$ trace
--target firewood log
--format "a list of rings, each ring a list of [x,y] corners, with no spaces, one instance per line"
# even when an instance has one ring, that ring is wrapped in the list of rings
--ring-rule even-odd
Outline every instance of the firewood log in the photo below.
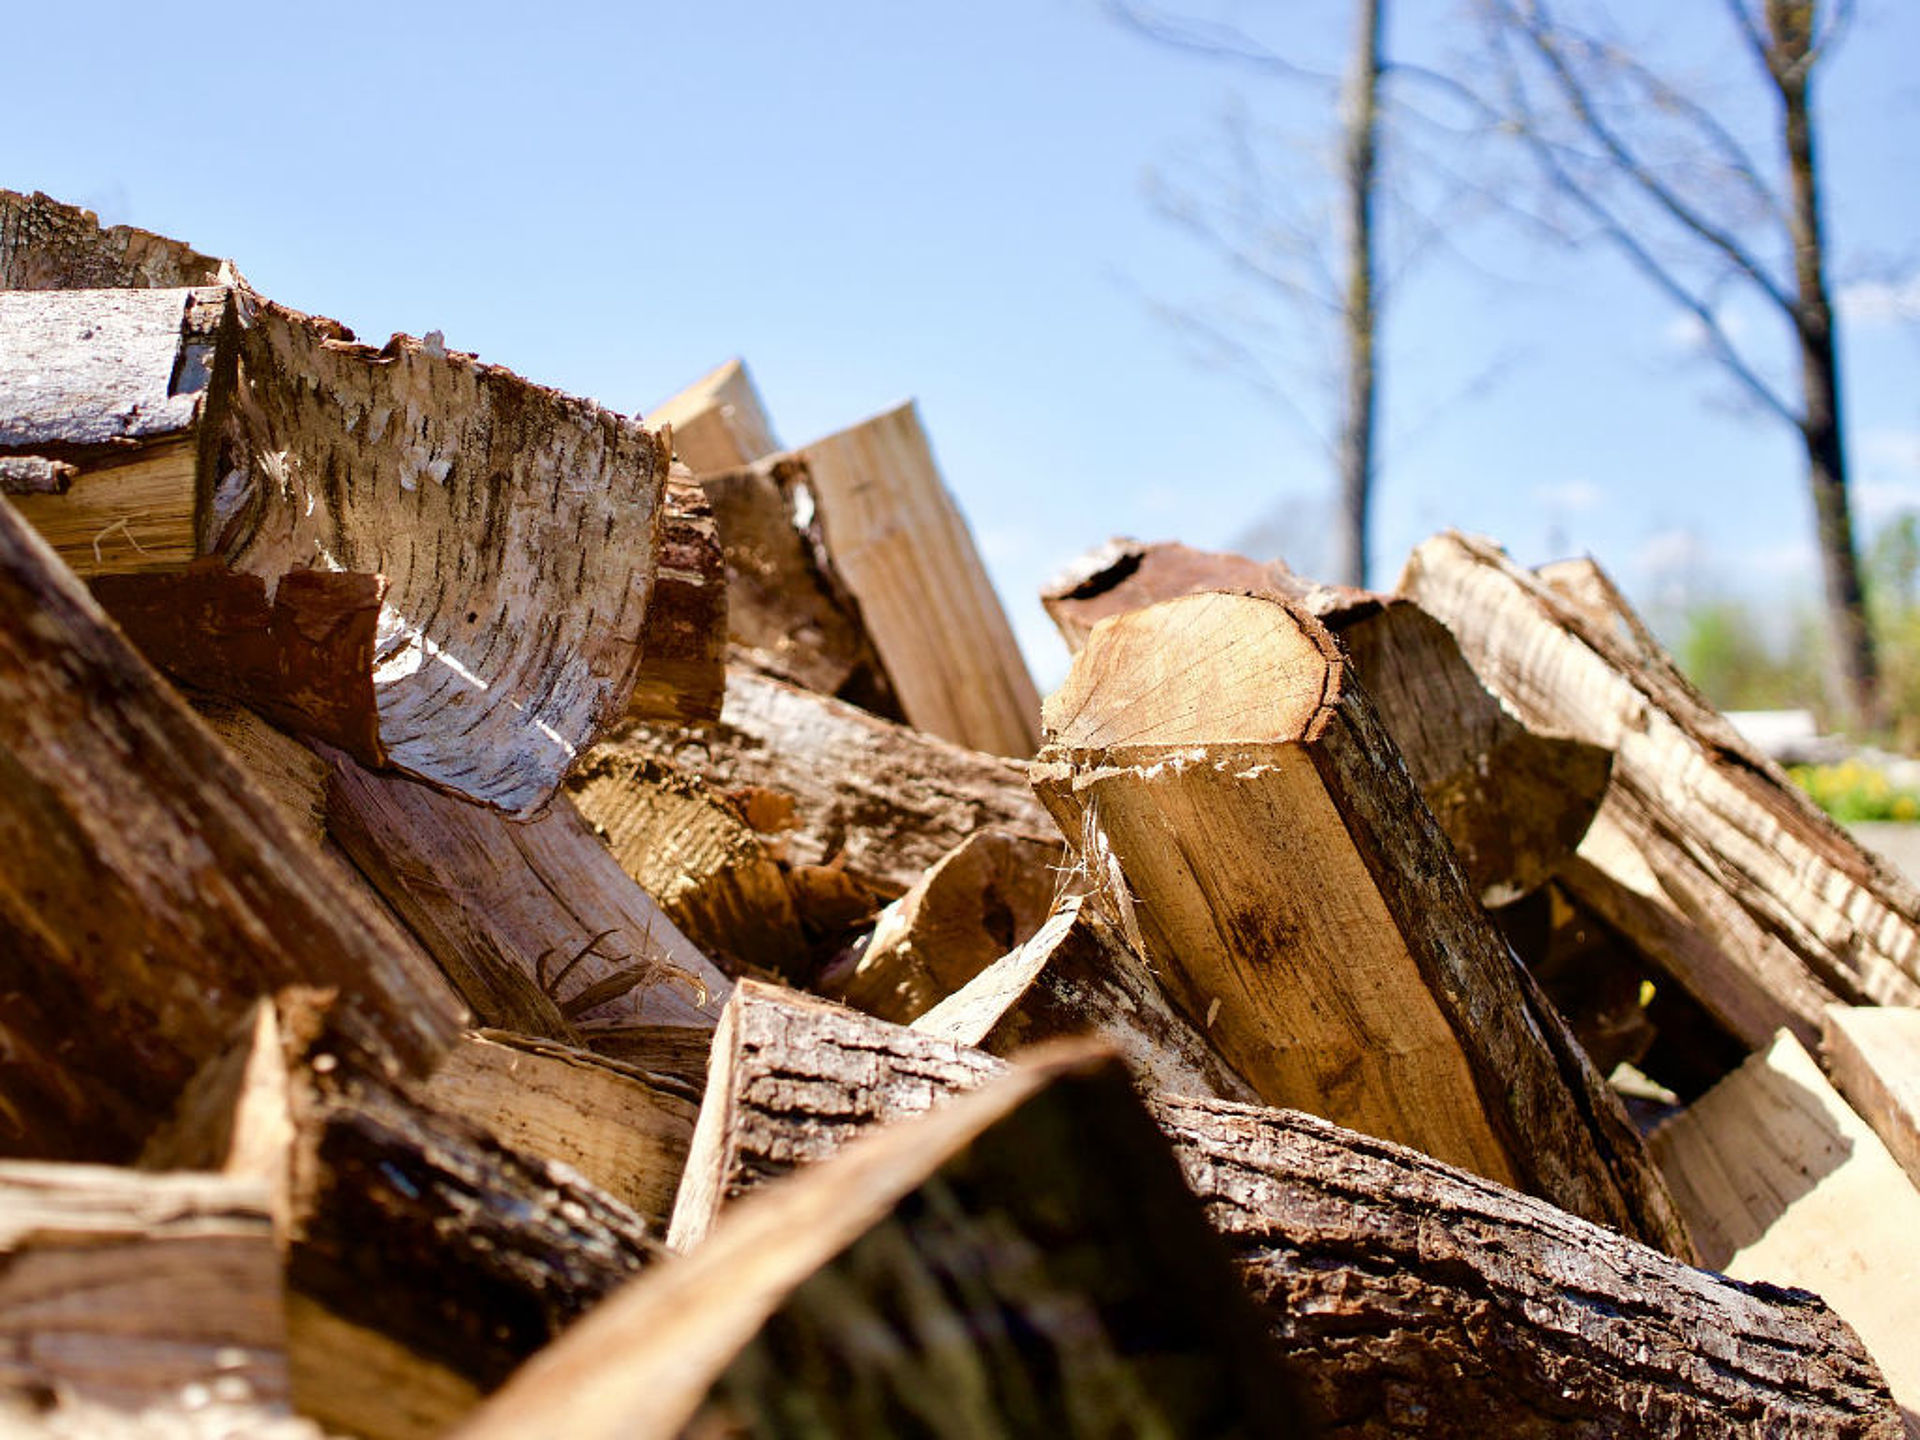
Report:
[[[965,520],[940,477],[915,407],[909,403],[801,448],[827,551],[854,598],[910,725],[983,752],[1026,758],[1038,744],[1039,698],[1009,624],[982,564]]]
[[[645,414],[648,425],[671,427],[675,454],[698,478],[746,465],[780,449],[762,401],[743,362],[736,358],[728,361]]]
[[[647,605],[641,638],[641,662],[627,713],[634,719],[687,723],[717,719],[725,689],[728,626],[728,587],[722,547],[713,509],[699,483],[684,466],[673,466],[666,482],[654,588]]]
[[[199,254],[186,244],[129,225],[101,226],[95,213],[54,200],[43,193],[28,195],[0,189],[0,290],[40,290],[158,289],[233,284],[239,277],[230,262]]]
[[[1069,893],[1030,940],[984,968],[963,987],[911,1021],[916,1032],[1004,1057],[1049,1040],[1091,1035],[1112,1048],[1144,1091],[1246,1100],[1257,1098],[1197,1027],[1171,1005],[1144,961],[1088,896]]]
[[[229,1050],[197,1076],[172,1123],[154,1137],[142,1159],[147,1168],[216,1170],[251,1179],[270,1193],[297,1302],[289,1308],[288,1343],[295,1406],[326,1425],[376,1439],[437,1434],[526,1357],[660,1253],[642,1218],[569,1170],[507,1147],[473,1123],[433,1110],[382,1078],[378,1059],[334,1029],[325,995],[292,989],[259,1006]]]
[[[989,965],[1029,939],[1040,928],[1066,883],[1064,844],[1038,842],[1005,831],[986,829],[973,834],[933,865],[909,891],[882,911],[846,979],[830,988],[835,997],[880,1018],[907,1024],[964,986]]]
[[[384,919],[356,899],[317,852],[109,622],[78,581],[4,502],[0,507],[0,666],[0,989],[9,994],[5,1024],[10,1062],[0,1069],[0,1153],[51,1158],[119,1159],[131,1154],[254,997],[280,983],[337,985],[350,1004],[345,1024],[383,1036],[400,1059],[422,1070],[457,1031],[458,1008],[444,981]]]
[[[338,751],[322,750],[330,766],[329,832],[435,959],[481,1023],[575,1045],[630,1026],[675,1025],[710,1031],[730,983],[620,867],[563,794],[536,820],[520,822],[400,776],[364,770]]]
[[[1066,1437],[1148,1434],[1221,1437],[1305,1433],[1254,1313],[1154,1127],[1117,1066],[1078,1050],[1021,1066],[939,1112],[890,1129],[751,1201],[699,1251],[641,1279],[529,1366],[455,1434],[462,1440],[547,1433],[577,1437],[780,1434]]]
[[[314,569],[384,577],[370,662],[378,754],[360,753],[516,815],[531,814],[552,792],[580,749],[626,710],[640,664],[644,616],[656,568],[667,457],[655,437],[634,422],[425,340],[396,336],[383,350],[357,344],[342,326],[287,310],[240,288],[0,293],[0,453],[74,466],[58,492],[18,495],[14,501],[80,574],[176,572],[200,556],[260,578],[259,607],[294,573]],[[266,709],[256,668],[235,676],[229,697]],[[305,688],[296,674],[273,699],[291,702]],[[360,700],[322,696],[323,708]]]
[[[738,805],[756,831],[779,840],[784,859],[794,868],[838,864],[849,878],[883,900],[903,895],[927,868],[972,833],[988,825],[1057,844],[1058,830],[1028,788],[1024,763],[965,749],[922,732],[875,718],[852,706],[736,668],[730,674],[725,708],[717,725],[700,727],[622,726],[588,753],[580,774],[613,773],[646,756],[699,776]]]
[[[1447,533],[1415,550],[1399,588],[1448,625],[1483,679],[1528,723],[1559,728],[1617,752],[1606,799],[1580,853],[1619,886],[1646,901],[1632,937],[1749,1047],[1760,1046],[1784,1023],[1807,1045],[1818,1044],[1824,1006],[1829,1002],[1920,1004],[1920,894],[1828,820],[1689,686],[1605,579],[1587,566],[1584,578],[1541,579],[1522,570],[1490,543]],[[1659,945],[1661,927],[1698,936],[1698,942]]]
[[[1828,1006],[1822,1052],[1824,1064],[1835,1085],[1856,1112],[1867,1121],[1916,1186],[1920,1188],[1920,1011],[1899,1007],[1848,1007]]]
[[[1279,1345],[1275,1372],[1309,1400],[1313,1419],[1330,1433],[1359,1436],[1490,1434],[1524,1436],[1782,1434],[1899,1436],[1901,1426],[1884,1378],[1855,1335],[1814,1295],[1729,1281],[1412,1150],[1300,1113],[1208,1099],[1153,1096],[1148,1104]],[[718,1210],[795,1168],[819,1164],[869,1130],[908,1120],[1000,1075],[999,1062],[952,1044],[768,987],[742,986],[734,995],[718,1046],[673,1233],[684,1243],[703,1235]],[[724,1212],[706,1247],[722,1244],[732,1222]]]
[[[1300,1107],[1365,1132],[1400,1141],[1686,1257],[1687,1236],[1618,1101],[1468,892],[1459,866],[1332,635],[1300,609],[1274,598],[1204,593],[1104,620],[1045,709],[1050,742],[1031,771],[1037,788],[1175,1002],[1267,1103]]]
[[[1043,604],[1076,653],[1098,620],[1179,596],[1219,590],[1270,595],[1295,601],[1339,637],[1424,798],[1460,857],[1474,891],[1488,907],[1504,905],[1536,889],[1572,855],[1602,801],[1611,757],[1601,746],[1524,727],[1481,683],[1446,629],[1412,603],[1395,596],[1313,583],[1278,562],[1264,563],[1169,543],[1146,544],[1117,539],[1088,556],[1042,595]]]
[[[1654,1134],[1651,1144],[1707,1263],[1737,1278],[1813,1289],[1857,1331],[1890,1380],[1893,1393],[1914,1423],[1920,1423],[1920,1228],[1920,1194],[1868,1125],[1845,1104],[1792,1034],[1786,1031]]]

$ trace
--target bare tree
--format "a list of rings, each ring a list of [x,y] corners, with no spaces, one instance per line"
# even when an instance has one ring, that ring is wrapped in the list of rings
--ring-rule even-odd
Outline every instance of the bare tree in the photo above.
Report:
[[[1370,520],[1380,456],[1381,328],[1389,291],[1421,253],[1442,242],[1465,201],[1478,200],[1480,191],[1428,147],[1400,175],[1416,170],[1420,196],[1395,205],[1399,254],[1391,255],[1383,237],[1383,200],[1389,187],[1388,143],[1407,150],[1414,127],[1457,141],[1463,115],[1469,128],[1482,124],[1479,112],[1461,111],[1461,87],[1429,71],[1387,58],[1388,0],[1351,0],[1351,36],[1343,75],[1337,76],[1239,30],[1121,0],[1106,0],[1107,12],[1154,41],[1247,68],[1270,80],[1306,89],[1338,105],[1337,155],[1330,164],[1334,193],[1325,213],[1301,203],[1298,176],[1287,177],[1280,146],[1238,114],[1228,120],[1226,170],[1155,188],[1160,209],[1218,253],[1233,274],[1292,306],[1294,318],[1331,333],[1333,353],[1313,378],[1333,377],[1333,435],[1327,436],[1296,395],[1299,387],[1276,379],[1262,361],[1263,337],[1258,317],[1237,311],[1221,323],[1191,309],[1162,310],[1211,356],[1233,365],[1325,445],[1337,480],[1338,518],[1333,579],[1364,586],[1368,575]],[[1441,114],[1389,92],[1389,82],[1403,79],[1439,102]]]
[[[1745,110],[1764,108],[1774,159],[1741,134],[1742,100],[1719,102],[1662,74],[1641,50],[1611,37],[1604,14],[1573,19],[1550,0],[1481,0],[1503,89],[1493,104],[1530,153],[1551,193],[1629,261],[1643,278],[1692,320],[1707,352],[1754,406],[1797,431],[1804,451],[1815,514],[1838,693],[1856,725],[1876,729],[1882,722],[1877,666],[1852,530],[1834,313],[1829,287],[1813,99],[1815,77],[1852,17],[1853,0],[1722,0],[1732,37],[1751,62],[1760,93],[1746,96]],[[1736,296],[1758,304],[1784,322],[1794,364],[1772,363],[1727,321]]]

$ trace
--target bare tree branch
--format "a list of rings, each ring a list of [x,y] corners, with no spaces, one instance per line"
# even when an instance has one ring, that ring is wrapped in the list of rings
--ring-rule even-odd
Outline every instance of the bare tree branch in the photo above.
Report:
[[[1168,14],[1127,0],[1103,0],[1104,11],[1145,38],[1170,47],[1213,58],[1234,62],[1261,72],[1332,89],[1338,86],[1338,77],[1297,63],[1261,44],[1236,27]]]

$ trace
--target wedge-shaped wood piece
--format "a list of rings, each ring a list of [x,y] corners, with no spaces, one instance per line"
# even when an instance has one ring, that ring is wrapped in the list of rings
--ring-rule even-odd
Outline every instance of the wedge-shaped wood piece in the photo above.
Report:
[[[432,1109],[382,1079],[370,1057],[331,1028],[328,1002],[317,992],[290,990],[258,1008],[231,1049],[197,1077],[171,1127],[155,1136],[142,1162],[152,1168],[204,1168],[251,1177],[273,1195],[296,1303],[290,1309],[289,1346],[296,1408],[335,1429],[377,1438],[436,1434],[516,1366],[659,1253],[641,1218],[575,1173],[502,1144],[478,1125]]]
[[[1652,1147],[1694,1232],[1705,1262],[1737,1278],[1805,1287],[1819,1293],[1859,1334],[1885,1372],[1912,1424],[1920,1420],[1920,1194],[1868,1125],[1845,1104],[1792,1033],[1786,1031],[1653,1136]]]
[[[637,719],[688,723],[718,718],[724,694],[728,632],[728,587],[722,547],[713,509],[698,482],[683,465],[671,468],[665,492],[654,589],[647,605],[641,642],[642,660],[627,713]]]
[[[1897,1436],[1900,1424],[1884,1379],[1849,1329],[1813,1296],[1733,1283],[1416,1152],[1300,1113],[1208,1099],[1153,1096],[1149,1105],[1279,1345],[1275,1373],[1310,1401],[1315,1423],[1330,1433],[1565,1436],[1754,1433]],[[728,1020],[760,1038],[717,1054],[708,1093],[732,1118],[703,1110],[703,1139],[728,1135],[727,1146],[706,1152],[726,1173],[683,1196],[679,1224],[798,1166],[822,1162],[866,1130],[908,1120],[1004,1073],[997,1062],[922,1034],[761,987],[742,986]]]
[[[597,746],[567,783],[567,792],[583,817],[603,839],[622,869],[658,904],[684,934],[730,974],[752,967],[776,974],[797,974],[808,956],[807,935],[786,866],[778,859],[779,838],[756,833],[739,806],[698,777],[626,745]]]
[[[1920,1186],[1920,1011],[1899,1007],[1828,1007],[1822,1055],[1834,1083],[1853,1108],[1873,1129],[1916,1186]]]
[[[911,402],[802,448],[827,550],[856,601],[908,721],[918,728],[987,753],[1027,757],[1038,743],[1039,697],[964,519],[941,479],[916,410]]]
[[[338,751],[327,751],[329,831],[368,880],[426,947],[482,1024],[575,1044],[631,1026],[678,1025],[710,1032],[730,984],[619,866],[564,794],[534,821],[520,822],[399,776],[364,770]]]
[[[1589,742],[1527,729],[1483,686],[1446,628],[1404,598],[1311,582],[1277,561],[1262,564],[1237,555],[1199,551],[1183,545],[1115,539],[1083,559],[1041,596],[1071,650],[1079,651],[1097,620],[1183,595],[1225,590],[1292,599],[1340,638],[1419,788],[1461,860],[1475,893],[1489,906],[1504,905],[1538,888],[1572,855],[1601,803],[1610,770],[1610,752]]]
[[[1294,1106],[1426,1151],[1684,1256],[1687,1236],[1619,1103],[1468,892],[1463,873],[1332,635],[1296,606],[1266,597],[1206,593],[1102,621],[1045,710],[1050,742],[1032,771],[1037,788],[1174,1000],[1266,1102]]]
[[[1066,884],[1064,844],[1039,842],[990,828],[970,836],[930,868],[911,890],[882,912],[853,969],[836,991],[838,998],[880,1018],[907,1024],[964,986],[990,964],[1034,936]]]
[[[381,350],[358,344],[344,327],[276,306],[244,290],[0,292],[0,452],[79,465],[64,492],[19,496],[24,511],[81,574],[178,569],[198,555],[261,578],[271,598],[285,575],[314,568],[384,576],[370,680],[384,762],[511,813],[530,814],[549,796],[579,750],[626,710],[641,662],[643,621],[656,570],[667,456],[640,424],[427,341],[397,336]]]
[[[1114,1049],[1142,1090],[1252,1101],[1255,1093],[1231,1068],[1199,1028],[1174,1009],[1142,959],[1088,897],[1070,893],[1027,942],[991,963],[960,989],[912,1021],[912,1029],[931,1037],[979,1048],[1004,1058],[1040,1042],[1089,1035]]]
[[[184,243],[127,225],[102,226],[93,212],[60,202],[38,191],[30,195],[0,189],[0,290],[140,289],[173,288],[232,283],[238,276],[229,262],[200,254]]]
[[[3,1023],[10,1063],[0,1068],[0,1152],[51,1158],[122,1159],[132,1153],[197,1067],[216,1051],[253,997],[278,984],[308,982],[337,986],[349,1004],[342,1024],[383,1040],[402,1061],[422,1069],[458,1031],[458,1009],[444,982],[389,923],[366,907],[110,623],[74,577],[6,504],[0,508],[0,658],[0,990],[8,995]]]
[[[877,719],[856,707],[736,668],[730,674],[726,703],[719,724],[705,727],[624,726],[592,751],[583,769],[650,756],[703,777],[713,788],[732,797],[758,832],[779,839],[784,857],[794,868],[838,864],[849,877],[885,899],[903,894],[929,866],[975,831],[990,825],[1044,841],[1059,833],[1028,787],[1023,763],[958,747],[926,733]]]
[[[1188,1436],[1289,1435],[1303,1430],[1252,1312],[1162,1142],[1119,1068],[1079,1052],[1025,1065],[938,1113],[888,1130],[748,1204],[699,1251],[629,1289],[527,1369],[456,1434],[467,1440],[548,1431],[582,1438],[722,1433],[963,1434],[1046,1437],[1149,1433]]]
[[[749,464],[780,449],[762,402],[743,361],[732,358],[645,415],[649,426],[670,426],[676,455],[699,477]]]
[[[1826,1003],[1920,1004],[1920,894],[1826,818],[1687,684],[1611,586],[1588,564],[1583,575],[1530,575],[1489,542],[1449,533],[1425,542],[1411,557],[1399,588],[1448,625],[1483,679],[1529,724],[1558,728],[1617,752],[1606,801],[1582,851],[1598,868],[1700,936],[1705,944],[1650,953],[1749,1046],[1764,1045],[1779,1024],[1789,1024],[1805,1045],[1817,1044]]]
[[[735,643],[750,651],[755,667],[805,688],[836,696],[886,719],[906,718],[857,602],[829,553],[805,455],[793,453],[771,457],[747,467],[704,476],[701,482],[714,511],[726,562],[729,631]]]
[[[7,1402],[90,1402],[123,1410],[186,1410],[196,1387],[202,1405],[216,1396],[266,1415],[290,1413],[283,1283],[267,1188],[256,1181],[211,1175],[150,1174],[94,1165],[0,1162],[0,1341],[8,1358],[0,1371],[0,1415]]]
[[[425,1099],[436,1109],[474,1121],[514,1150],[564,1163],[642,1217],[656,1234],[665,1235],[699,1107],[699,1093],[681,1080],[583,1050],[498,1030],[469,1034],[448,1053],[425,1087]]]

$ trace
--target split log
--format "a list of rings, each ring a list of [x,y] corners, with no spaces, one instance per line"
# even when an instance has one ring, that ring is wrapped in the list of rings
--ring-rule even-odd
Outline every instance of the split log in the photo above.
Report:
[[[516,1151],[562,1162],[639,1215],[655,1234],[665,1235],[698,1110],[699,1094],[682,1081],[585,1051],[503,1031],[484,1031],[469,1035],[451,1049],[423,1090],[424,1099],[435,1109],[473,1121]]]
[[[1775,1041],[1653,1135],[1652,1146],[1707,1263],[1736,1278],[1805,1287],[1820,1294],[1859,1334],[1886,1374],[1911,1426],[1920,1426],[1920,1249],[1920,1195],[1874,1133],[1841,1099],[1791,1033],[1783,1030]]]
[[[230,756],[251,779],[273,799],[298,833],[317,848],[329,848],[326,826],[327,767],[314,751],[280,730],[246,707],[194,694],[188,698],[196,716],[220,739]],[[364,884],[349,864],[342,864],[341,874],[351,887],[364,891]],[[381,905],[376,895],[372,903]]]
[[[1256,1098],[1251,1088],[1234,1072],[1202,1032],[1171,1006],[1146,964],[1085,895],[1069,895],[1031,938],[981,971],[962,988],[915,1019],[911,1027],[919,1033],[1003,1057],[1050,1040],[1088,1035],[1113,1048],[1143,1091],[1247,1100]]]
[[[0,1407],[7,1398],[32,1406],[91,1402],[121,1410],[186,1408],[182,1393],[257,1407],[262,1414],[287,1413],[289,1390],[281,1266],[265,1186],[253,1181],[208,1175],[150,1175],[102,1166],[0,1162]]]
[[[701,482],[714,511],[726,564],[729,632],[734,642],[751,652],[753,667],[790,683],[839,698],[886,719],[904,721],[905,715],[855,599],[828,550],[807,462],[801,454],[779,455],[747,467],[704,476]]]
[[[728,625],[728,585],[721,540],[714,511],[699,483],[684,466],[676,465],[668,472],[654,588],[646,608],[641,641],[641,664],[627,712],[634,719],[687,723],[717,719],[725,690]]]
[[[978,751],[1025,758],[1038,744],[1039,698],[1003,610],[983,567],[965,521],[940,477],[914,405],[909,403],[802,448],[827,550],[856,600],[909,724]]]
[[[1683,680],[1603,576],[1587,574],[1581,600],[1568,598],[1575,579],[1542,580],[1516,566],[1488,542],[1447,534],[1424,543],[1411,558],[1399,588],[1448,625],[1483,679],[1529,724],[1555,727],[1617,751],[1612,778],[1600,816],[1581,853],[1614,880],[1699,935],[1704,944],[1651,950],[1650,954],[1748,1046],[1764,1045],[1776,1025],[1787,1024],[1805,1044],[1817,1044],[1826,1003],[1920,1004],[1920,894],[1825,817]]]
[[[1079,1052],[1023,1066],[941,1112],[881,1134],[747,1206],[702,1249],[634,1285],[526,1369],[458,1434],[464,1440],[538,1433],[635,1437],[693,1434],[925,1434],[1066,1437],[1146,1433],[1188,1436],[1288,1435],[1304,1428],[1251,1310],[1152,1124],[1117,1068]]]
[[[1468,892],[1457,862],[1331,634],[1300,610],[1273,598],[1207,594],[1167,602],[1102,622],[1045,710],[1050,743],[1032,769],[1035,785],[1174,1000],[1266,1102],[1304,1108],[1364,1132],[1398,1140],[1685,1257],[1688,1239],[1622,1107]]]
[[[232,1049],[196,1078],[173,1125],[155,1137],[142,1162],[153,1169],[194,1168],[250,1177],[271,1192],[297,1302],[290,1307],[288,1344],[295,1406],[327,1426],[376,1439],[438,1434],[523,1360],[659,1254],[641,1218],[571,1172],[504,1146],[475,1124],[429,1110],[383,1079],[364,1051],[333,1030],[324,996],[291,990],[258,1007]]]
[[[1490,907],[1505,905],[1537,889],[1572,855],[1602,801],[1611,763],[1609,751],[1577,739],[1529,730],[1483,686],[1447,630],[1419,607],[1398,597],[1308,581],[1277,561],[1263,564],[1235,555],[1199,551],[1176,543],[1150,544],[1117,539],[1089,556],[1042,594],[1043,603],[1072,650],[1079,651],[1097,620],[1181,596],[1219,590],[1266,595],[1294,601],[1339,637],[1427,803],[1460,857],[1474,891]]]
[[[1920,1011],[1896,1007],[1830,1007],[1827,1011],[1822,1057],[1836,1087],[1860,1116],[1867,1121],[1916,1186],[1920,1188]]]
[[[27,618],[0,628],[0,988],[8,997],[4,1029],[9,1063],[0,1068],[0,1153],[114,1161],[133,1152],[198,1066],[217,1050],[251,999],[279,983],[336,985],[349,1000],[348,1027],[382,1037],[403,1062],[423,1070],[457,1032],[458,1007],[438,974],[414,961],[412,946],[344,887],[268,796],[252,784],[213,736],[122,638],[78,582],[5,503],[0,503],[0,614]]]
[[[549,796],[579,750],[626,710],[641,659],[643,617],[653,584],[666,464],[664,449],[637,423],[445,349],[438,338],[395,337],[383,350],[355,344],[345,328],[279,307],[240,289],[0,294],[0,450],[78,465],[65,493],[24,495],[15,501],[79,573],[176,570],[199,555],[259,577],[271,593],[292,573],[313,568],[385,576],[371,676],[381,761],[513,814],[530,814]]]
[[[76,290],[181,288],[235,283],[239,277],[230,262],[199,254],[183,243],[129,225],[101,226],[95,213],[60,202],[40,192],[28,195],[0,189],[0,290]]]
[[[780,449],[760,397],[742,360],[730,360],[646,414],[648,425],[671,427],[675,455],[698,477],[745,466]]]
[[[1220,1101],[1154,1096],[1149,1106],[1277,1341],[1276,1373],[1310,1401],[1311,1418],[1329,1433],[1358,1436],[1480,1433],[1527,1436],[1782,1434],[1897,1437],[1900,1425],[1883,1378],[1852,1332],[1812,1295],[1728,1281],[1414,1151],[1303,1114]],[[866,1129],[909,1119],[1003,1073],[994,1061],[927,1036],[762,987],[741,986],[721,1027],[750,1039],[716,1050],[708,1110],[704,1108],[675,1233],[703,1231],[720,1199],[742,1196],[793,1168],[826,1160]],[[706,1244],[724,1243],[729,1219]]]
[[[671,728],[624,726],[593,749],[579,771],[587,777],[608,766],[614,774],[645,756],[701,776],[738,805],[756,831],[778,839],[783,857],[794,868],[840,864],[846,876],[885,900],[900,896],[940,857],[978,829],[995,827],[1043,841],[1057,838],[1057,830],[1028,788],[1025,764],[957,747],[928,734],[877,719],[852,706],[735,668],[730,674],[725,708],[717,726]]]
[[[970,836],[931,867],[912,889],[882,912],[844,983],[834,987],[836,998],[878,1017],[905,1025],[960,989],[996,960],[1027,941],[1040,929],[1067,880],[1064,870],[1065,848],[1059,840],[1047,844],[990,828]]]
[[[520,822],[400,777],[363,770],[339,752],[322,751],[330,766],[329,830],[353,862],[432,955],[482,1024],[578,1045],[631,1026],[676,1025],[710,1031],[730,983],[619,866],[563,794],[536,820]]]
[[[682,772],[650,756],[617,744],[597,747],[567,783],[568,794],[581,815],[601,837],[622,869],[647,893],[688,938],[729,975],[755,969],[775,974],[798,975],[809,957],[808,939],[787,870],[777,857],[778,838],[758,835],[737,806],[696,775]]]

